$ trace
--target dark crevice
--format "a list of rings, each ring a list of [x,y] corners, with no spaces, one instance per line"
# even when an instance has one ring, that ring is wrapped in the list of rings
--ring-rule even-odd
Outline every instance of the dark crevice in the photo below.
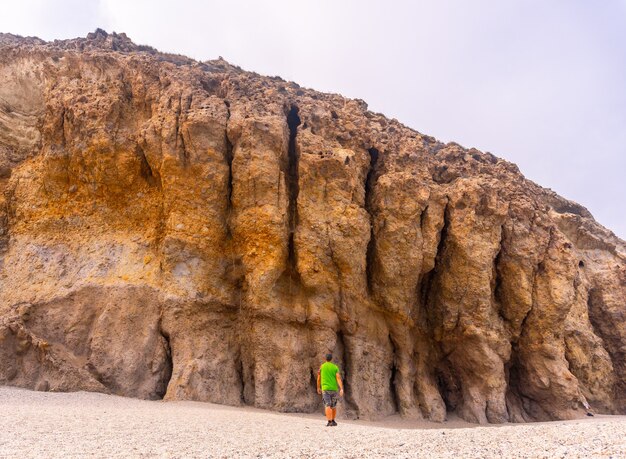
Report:
[[[189,112],[193,103],[193,93],[192,93],[188,95],[185,102],[185,112]]]
[[[445,404],[447,413],[454,412],[461,403],[462,399],[462,395],[458,378],[456,374],[452,369],[448,361],[441,361],[435,369],[435,376],[438,390]]]
[[[236,360],[236,369],[237,375],[240,385],[240,400],[241,404],[245,404],[245,389],[244,374],[243,363],[240,353]]]
[[[178,147],[178,145],[180,134],[179,135],[180,127],[180,119],[182,110],[181,103],[181,98],[179,97],[178,101],[178,105],[175,111],[175,126],[174,124],[175,132],[175,146]],[[166,108],[171,109],[172,102],[171,99],[168,102],[168,106]]]
[[[317,392],[317,375],[313,369],[311,367],[310,372],[310,377],[311,375],[310,382],[311,392],[312,394],[316,394]]]
[[[437,389],[446,406],[446,411],[451,412],[455,410],[459,402],[460,394],[458,382],[449,368],[449,363],[440,343],[434,338],[434,330],[439,326],[436,308],[432,306],[435,302],[437,276],[444,270],[444,259],[448,237],[450,222],[449,197],[443,211],[443,223],[439,235],[433,268],[422,276],[418,285],[418,297],[424,319],[422,324],[425,328],[424,332],[430,342],[431,367],[434,367],[434,373]],[[423,210],[421,223],[424,224],[426,209]]]
[[[506,394],[506,404],[509,415],[509,420],[512,422],[519,422],[523,419],[513,418],[514,413],[519,414],[525,421],[527,414],[524,405],[528,407],[529,403],[529,399],[525,398],[520,391],[520,383],[521,379],[520,374],[519,349],[517,343],[512,343],[512,349],[509,361],[505,365],[505,376],[507,385]]]
[[[599,291],[595,288],[590,288],[587,294],[587,308],[590,321],[594,334],[602,339],[602,334],[599,329],[605,317],[602,317],[601,310],[599,306],[600,301],[600,296]]]
[[[225,159],[228,167],[227,188],[226,228],[228,237],[231,238],[232,234],[231,228],[232,222],[231,223],[233,205],[232,201],[233,185],[233,170],[232,166],[234,158],[234,147],[228,135],[228,124],[231,115],[230,110],[230,105],[228,101],[224,101],[227,111],[227,121],[224,135],[225,139],[225,145],[226,149],[225,154]]]
[[[334,355],[338,356],[338,361],[340,366],[342,381],[344,382],[345,400],[347,410],[353,411],[355,419],[359,419],[359,411],[358,406],[354,401],[352,394],[350,375],[351,362],[349,349],[347,348],[343,331],[339,330],[336,335],[336,343]]]
[[[392,337],[390,333],[389,340],[392,351],[392,357],[390,377],[389,381],[391,394],[395,412],[399,412],[400,404],[397,388],[397,379],[398,375],[397,366],[397,349]]]
[[[421,276],[420,281],[418,294],[421,307],[426,309],[429,301],[430,292],[432,288],[432,284],[434,280],[435,271],[434,269]]]
[[[254,405],[256,397],[256,383],[254,371],[254,363],[249,363],[244,366],[242,358],[242,363],[241,370],[242,368],[243,391],[243,398],[244,404],[249,405]]]
[[[503,249],[505,235],[504,226],[502,226],[501,229],[500,240],[498,250],[494,258],[493,267],[495,276],[494,277],[494,296],[498,301],[501,297],[502,280],[501,278],[500,267]]]
[[[537,272],[543,267],[542,263],[540,263],[534,273],[533,278],[533,284],[531,294],[531,303],[530,308],[525,314],[520,323],[519,333],[519,337],[516,341],[512,342],[512,353],[517,352],[518,342],[521,339],[525,332],[526,327],[526,323],[532,312],[535,305],[535,299],[536,297],[535,288]]]
[[[9,223],[10,208],[9,210],[10,202],[10,194],[6,192],[6,199],[4,203],[0,203],[0,256],[7,250],[9,242],[9,229],[10,221]],[[0,270],[2,267],[3,259],[0,257]],[[6,190],[0,190],[1,192]]]
[[[346,347],[343,333],[340,329],[336,334],[336,345],[332,355],[338,356],[338,360],[341,365],[342,374],[341,376],[345,379],[348,375],[347,371],[348,361],[348,353]]]
[[[158,399],[163,399],[166,394],[168,386],[172,376],[173,370],[173,361],[171,345],[170,340],[170,335],[161,328],[160,329],[160,334],[164,341],[165,353],[166,353],[165,357],[164,368],[163,372],[162,377],[158,382],[155,391],[156,395]]]
[[[61,144],[64,149],[66,146],[66,136],[65,129],[66,113],[66,109],[67,108],[63,107],[60,116],[60,124],[61,140]]]
[[[425,302],[424,294],[425,296],[425,289],[430,289],[430,284],[432,281],[432,270],[425,272],[420,271],[418,275],[416,286],[416,295],[415,306],[412,308],[411,315],[413,319],[417,323],[421,321],[420,325],[425,332],[424,314]],[[425,251],[424,230],[428,216],[429,205],[426,205],[422,211],[421,210],[419,225],[420,231],[420,235],[422,239],[422,255]]]
[[[428,204],[427,204],[422,211],[420,215],[420,230],[423,236],[424,230],[424,226],[426,222],[426,218],[428,214],[429,206]]]
[[[298,168],[299,158],[299,154],[296,142],[297,132],[298,127],[301,123],[298,106],[292,105],[287,116],[287,122],[289,130],[287,178],[286,176],[289,199],[288,210],[288,223],[289,227],[288,248],[288,269],[294,275],[297,271],[294,236],[298,221],[297,208],[297,202],[299,191],[299,172]]]
[[[161,183],[160,174],[156,171],[153,170],[148,161],[142,148],[137,145],[136,154],[138,155],[140,163],[140,175],[146,182],[149,186],[154,187],[161,188]]]
[[[438,272],[440,272],[442,268],[443,259],[446,242],[448,235],[450,217],[449,214],[449,202],[446,202],[443,214],[443,224],[439,235],[439,239],[436,251],[434,268],[423,276],[419,290],[419,294],[421,299],[421,304],[426,310],[431,298],[432,285]]]
[[[504,250],[505,238],[505,226],[501,224],[500,231],[500,239],[498,249],[493,261],[492,282],[492,303],[499,317],[506,328],[510,331],[512,326],[510,320],[506,317],[504,292],[502,259]],[[515,389],[511,389],[509,381],[511,369],[513,364],[512,361],[516,357],[518,350],[516,344],[517,339],[510,335],[509,339],[511,346],[511,351],[508,361],[504,361],[505,371],[505,378],[507,382],[507,390],[510,394],[507,397],[507,418],[510,419],[511,413],[511,408],[509,405],[509,397],[515,397],[519,398]],[[514,368],[514,372],[518,369]]]
[[[182,94],[178,98],[178,106],[176,110],[175,117],[175,143],[176,147],[180,150],[182,162],[186,165],[189,159],[180,123],[180,117],[181,119],[183,109]]]
[[[239,311],[241,311],[243,292],[243,288],[245,275],[243,269],[241,256],[238,256],[233,243],[233,214],[234,210],[233,199],[233,186],[234,176],[233,172],[234,150],[233,144],[228,134],[228,125],[231,115],[229,102],[225,100],[224,104],[226,108],[226,125],[224,131],[224,143],[225,147],[224,158],[227,168],[226,199],[224,213],[225,244],[225,258],[229,258],[226,262],[225,278],[228,283],[233,286],[233,292],[232,303],[237,306]]]
[[[501,264],[504,245],[505,233],[504,225],[502,225],[500,231],[500,239],[498,249],[493,262],[492,285],[492,290],[493,300],[495,301],[498,313],[504,322],[506,319],[502,314],[502,291],[503,287],[502,270]]]
[[[447,241],[450,222],[450,215],[449,202],[447,202],[444,209],[443,216],[444,222],[441,230],[436,253],[434,272],[438,272],[440,268],[444,253],[445,246]]]
[[[370,238],[367,246],[366,257],[366,280],[368,293],[371,295],[373,291],[374,265],[375,255],[375,240],[374,217],[374,210],[373,195],[376,182],[378,178],[376,168],[379,156],[379,151],[375,148],[370,148],[368,151],[370,158],[370,162],[368,171],[365,182],[365,197],[364,201],[365,208],[369,215],[370,219]]]
[[[187,150],[184,138],[182,131],[180,131],[179,135],[180,139],[180,143],[182,155],[183,162],[186,166],[187,165],[189,161],[189,154]]]

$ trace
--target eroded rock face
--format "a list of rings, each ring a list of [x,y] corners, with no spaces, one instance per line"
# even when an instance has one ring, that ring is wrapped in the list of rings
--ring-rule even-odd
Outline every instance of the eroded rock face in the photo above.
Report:
[[[93,390],[149,399],[198,400],[234,405],[245,404],[284,411],[314,411],[321,407],[314,380],[322,355],[333,350],[347,379],[345,407],[349,416],[371,418],[399,412],[404,416],[442,421],[451,410],[473,423],[562,419],[584,415],[583,404],[603,413],[626,413],[626,248],[624,242],[596,223],[586,210],[523,178],[514,165],[486,153],[439,142],[367,110],[365,103],[303,89],[295,84],[242,71],[221,60],[202,63],[135,45],[124,36],[98,31],[87,38],[49,43],[3,34],[0,41],[0,383],[43,390]]]

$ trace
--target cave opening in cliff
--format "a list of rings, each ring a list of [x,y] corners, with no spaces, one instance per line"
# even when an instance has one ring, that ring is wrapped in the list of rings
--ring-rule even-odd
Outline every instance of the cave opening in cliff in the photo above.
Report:
[[[397,355],[397,351],[396,346],[390,333],[389,338],[392,354],[392,358],[391,363],[389,384],[391,395],[391,399],[393,403],[395,412],[399,412],[400,408],[397,386],[398,380],[397,382],[398,375],[396,355]]]
[[[254,362],[249,359],[244,360],[244,354],[240,355],[241,369],[242,389],[243,397],[243,401],[245,405],[254,405],[255,401],[256,391],[256,384],[254,366]]]
[[[243,363],[241,352],[241,349],[236,357],[235,364],[235,369],[239,386],[239,395],[241,404],[244,405],[246,404],[245,393],[245,383],[246,385],[245,379]]]
[[[163,343],[165,354],[164,368],[160,379],[157,384],[156,391],[155,390],[158,399],[162,399],[165,397],[169,383],[171,379],[173,371],[173,361],[172,352],[169,333],[162,330],[161,329],[160,334],[163,339]]]
[[[437,385],[437,388],[445,404],[447,413],[451,413],[454,412],[460,404],[462,399],[460,385],[458,378],[449,362],[445,361],[441,361],[435,368],[435,377]]]
[[[509,405],[514,406],[518,405],[522,415],[524,417],[527,409],[530,409],[535,402],[523,395],[520,371],[519,346],[518,341],[511,342],[511,353],[508,363],[507,361],[504,368],[505,372],[505,380],[507,385],[506,392],[506,401],[510,416],[512,415],[511,409]]]
[[[373,269],[374,264],[375,248],[374,214],[373,211],[373,192],[377,178],[376,171],[379,155],[379,150],[375,148],[371,148],[367,150],[370,157],[370,162],[368,171],[365,182],[365,198],[364,200],[365,208],[370,217],[370,239],[369,239],[366,251],[366,279],[368,292],[371,294],[374,274]]]
[[[310,367],[310,377],[311,375],[310,382],[310,389],[312,394],[317,394],[317,374],[312,367],[311,369]],[[321,399],[317,399],[318,401],[318,406],[322,403]]]
[[[358,406],[353,402],[352,395],[352,391],[349,371],[350,365],[350,353],[348,348],[347,348],[343,331],[339,330],[336,334],[336,342],[333,354],[335,357],[335,363],[337,363],[340,369],[340,373],[344,384],[344,392],[345,390],[344,398],[347,410],[354,410],[357,418],[358,418]]]

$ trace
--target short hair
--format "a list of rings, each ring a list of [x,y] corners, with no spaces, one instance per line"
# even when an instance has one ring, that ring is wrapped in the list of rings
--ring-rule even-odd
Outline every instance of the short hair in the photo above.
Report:
[[[325,359],[326,357],[326,361],[331,361],[333,357],[332,353],[328,353],[327,355],[326,353]]]

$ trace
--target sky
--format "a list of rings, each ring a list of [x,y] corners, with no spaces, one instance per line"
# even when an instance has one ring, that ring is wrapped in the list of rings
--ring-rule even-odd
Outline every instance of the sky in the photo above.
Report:
[[[136,43],[204,60],[221,57],[245,69],[294,81],[303,86],[365,100],[373,111],[380,112],[426,134],[489,152],[517,164],[526,177],[588,208],[599,222],[626,240],[626,0],[410,0],[298,0],[242,0],[202,1],[180,0],[24,0],[3,2],[0,18],[0,31],[50,40],[83,36],[99,27],[108,31],[124,32]]]

